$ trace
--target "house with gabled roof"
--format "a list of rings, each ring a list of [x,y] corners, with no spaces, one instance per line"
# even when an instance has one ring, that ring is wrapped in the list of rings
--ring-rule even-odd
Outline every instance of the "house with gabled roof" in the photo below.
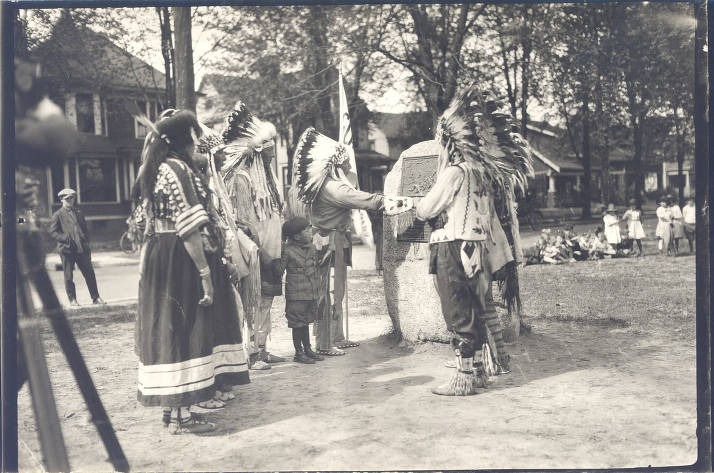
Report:
[[[57,163],[47,168],[42,176],[41,193],[43,200],[39,217],[48,218],[60,205],[56,192],[69,186],[77,191],[77,203],[86,216],[92,233],[105,231],[111,233],[125,227],[124,222],[130,212],[130,192],[139,167],[140,156],[147,129],[136,121],[126,108],[126,101],[133,101],[154,121],[162,109],[165,95],[165,75],[112,42],[108,37],[74,21],[69,11],[65,9],[46,40],[30,51],[31,58],[40,65],[42,73],[39,86],[63,109],[68,120],[77,126],[80,136],[80,144],[76,155],[63,163]]]

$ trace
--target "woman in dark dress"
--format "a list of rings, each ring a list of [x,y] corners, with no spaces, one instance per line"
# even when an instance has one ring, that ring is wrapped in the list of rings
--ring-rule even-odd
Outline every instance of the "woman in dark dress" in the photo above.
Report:
[[[190,411],[190,406],[213,399],[217,389],[248,382],[247,373],[239,361],[242,354],[241,337],[236,304],[223,258],[221,236],[209,217],[208,192],[196,174],[191,160],[201,129],[194,115],[186,110],[165,113],[145,142],[139,181],[141,196],[147,217],[147,240],[142,251],[136,341],[140,361],[138,373],[138,399],[144,406],[163,406],[163,423],[174,433],[199,433],[213,431],[216,427]],[[221,341],[217,339],[217,332],[222,333]]]

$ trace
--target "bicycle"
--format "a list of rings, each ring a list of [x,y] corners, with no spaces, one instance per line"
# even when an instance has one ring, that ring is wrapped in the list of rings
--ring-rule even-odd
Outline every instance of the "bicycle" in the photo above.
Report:
[[[144,238],[144,233],[141,227],[132,217],[127,220],[128,229],[121,235],[119,243],[121,250],[128,254],[132,254],[139,250]]]

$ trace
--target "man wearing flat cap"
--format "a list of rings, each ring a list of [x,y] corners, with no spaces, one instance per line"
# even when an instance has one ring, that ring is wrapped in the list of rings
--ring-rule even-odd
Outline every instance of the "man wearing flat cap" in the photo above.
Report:
[[[81,212],[75,205],[76,193],[73,189],[65,188],[57,194],[63,206],[52,215],[49,231],[51,236],[56,240],[64,272],[65,288],[71,306],[78,306],[75,286],[73,280],[73,269],[76,264],[85,279],[91,297],[94,304],[102,304],[106,303],[99,296],[94,270],[92,265],[88,231],[86,222]]]

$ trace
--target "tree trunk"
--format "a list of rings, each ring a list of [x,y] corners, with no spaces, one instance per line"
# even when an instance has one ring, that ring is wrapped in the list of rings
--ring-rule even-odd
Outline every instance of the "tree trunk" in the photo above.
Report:
[[[644,112],[640,111],[641,105],[637,104],[636,99],[636,91],[628,74],[625,78],[628,100],[628,110],[630,117],[630,124],[633,131],[633,144],[634,148],[633,165],[633,172],[635,180],[635,197],[637,207],[640,208],[642,204],[642,161],[642,155],[643,139],[641,127],[644,116]]]
[[[175,75],[176,87],[176,108],[189,110],[195,113],[196,109],[196,102],[194,80],[191,28],[191,11],[190,7],[172,7],[174,22],[176,77]]]
[[[316,74],[313,79],[314,89],[319,91],[317,97],[318,113],[315,119],[315,124],[317,129],[328,136],[336,136],[337,126],[335,122],[331,105],[331,91],[337,87],[330,87],[331,72],[335,72],[333,67],[328,69],[327,55],[328,45],[325,34],[327,23],[323,6],[311,6],[307,29],[311,50],[311,63],[312,69],[309,73]]]
[[[506,88],[508,100],[511,108],[511,113],[515,120],[516,119],[517,103],[515,93],[511,82],[510,71],[506,46],[501,33],[499,31],[499,38],[501,51],[502,69],[506,83]]]
[[[685,150],[684,145],[685,138],[680,125],[677,106],[675,106],[673,110],[673,114],[675,122],[676,140],[676,152],[678,183],[679,183],[678,190],[678,205],[681,207],[684,203],[684,183],[683,166]]]
[[[609,137],[606,135],[604,139],[603,148],[603,152],[601,162],[601,192],[602,202],[606,203],[610,202],[609,170]]]
[[[633,172],[635,181],[634,184],[634,190],[636,202],[638,209],[642,204],[643,178],[642,162],[643,140],[642,125],[644,114],[640,113],[638,118],[633,116],[632,120],[634,145]]]
[[[530,73],[529,69],[529,65],[532,47],[530,39],[526,37],[522,42],[523,54],[522,52],[521,73],[521,80],[522,84],[521,89],[521,133],[525,139],[527,135],[528,114],[527,110],[529,94],[529,77]]]
[[[590,125],[589,106],[590,98],[587,91],[583,98],[582,110],[583,122],[582,160],[584,171],[583,182],[582,219],[591,219],[591,160],[590,137]]]
[[[709,212],[710,190],[710,176],[708,104],[710,100],[708,86],[708,54],[706,49],[708,28],[708,20],[707,3],[702,0],[694,0],[694,14],[696,21],[694,44],[694,117],[695,139],[696,181],[696,287],[697,301],[696,324],[696,334],[698,346],[697,355],[697,434],[698,448],[700,453],[697,464],[703,469],[711,468],[712,460],[711,441],[711,384],[710,285]]]
[[[169,9],[168,7],[155,7],[159,16],[161,32],[161,48],[164,61],[165,77],[165,88],[166,86],[165,100],[166,108],[174,108],[176,103],[175,82],[175,65],[174,50],[172,38],[172,33]]]

